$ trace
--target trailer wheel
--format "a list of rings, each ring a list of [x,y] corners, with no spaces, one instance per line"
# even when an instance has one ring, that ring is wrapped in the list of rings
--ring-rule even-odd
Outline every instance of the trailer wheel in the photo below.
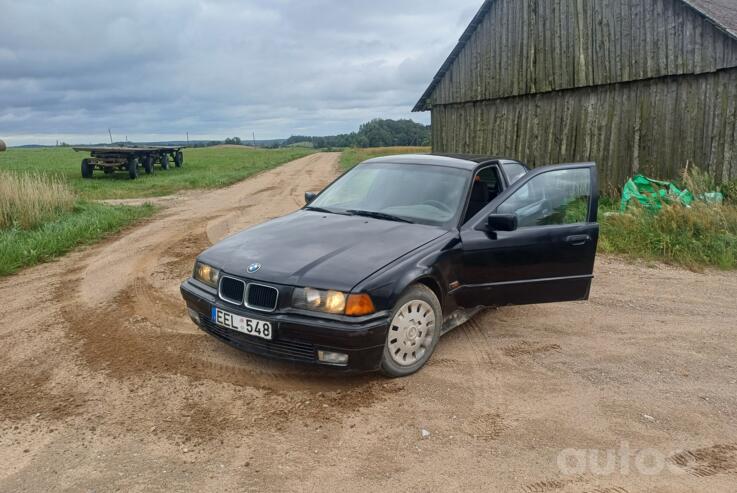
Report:
[[[94,166],[91,165],[89,159],[83,159],[81,163],[81,169],[82,177],[86,179],[92,178]]]
[[[144,169],[146,174],[150,174],[154,172],[153,160],[154,162],[153,156],[148,155],[143,158],[143,163]]]
[[[177,151],[174,158],[175,165],[177,168],[181,168],[183,163],[183,154],[181,151]]]
[[[161,165],[162,169],[167,170],[168,170],[169,166],[169,159],[167,154],[162,154],[160,159],[161,161]]]
[[[136,179],[138,176],[138,165],[139,163],[137,158],[133,157],[132,157],[128,159],[128,170],[130,179]]]

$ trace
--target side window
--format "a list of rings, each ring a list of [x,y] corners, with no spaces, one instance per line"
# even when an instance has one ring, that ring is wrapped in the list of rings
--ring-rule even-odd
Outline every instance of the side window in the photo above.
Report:
[[[500,178],[496,167],[489,167],[481,170],[478,174],[478,181],[486,185],[489,193],[489,201],[496,197],[500,191]]]
[[[503,167],[509,181],[510,185],[516,182],[516,181],[527,173],[527,169],[519,163],[504,163]]]
[[[589,168],[549,171],[533,178],[501,204],[497,209],[498,213],[517,215],[519,227],[571,224],[586,222],[588,217],[588,211],[591,198],[591,181]]]
[[[464,222],[468,221],[471,218],[487,205],[501,192],[500,176],[496,166],[490,166],[479,171],[475,177],[472,187],[471,194]]]

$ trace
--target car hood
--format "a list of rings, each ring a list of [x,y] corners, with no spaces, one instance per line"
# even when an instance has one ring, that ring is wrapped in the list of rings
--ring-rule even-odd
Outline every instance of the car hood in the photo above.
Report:
[[[255,280],[282,284],[349,291],[359,282],[396,259],[446,233],[445,229],[438,227],[389,221],[357,216],[349,216],[300,210],[288,215],[245,230],[226,239],[207,250],[200,256],[201,260],[220,268],[227,273]],[[248,266],[255,263],[262,265],[255,273],[247,273]]]

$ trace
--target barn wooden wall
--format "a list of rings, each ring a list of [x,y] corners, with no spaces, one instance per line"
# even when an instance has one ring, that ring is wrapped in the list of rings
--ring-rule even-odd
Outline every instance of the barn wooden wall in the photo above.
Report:
[[[659,77],[667,75],[712,72],[722,68],[737,66],[737,43],[679,0],[495,0],[488,13],[428,100],[431,105],[483,100],[564,89]]]
[[[680,76],[494,100],[434,106],[432,114],[433,151],[502,155],[521,159],[533,166],[556,163],[595,160],[599,164],[601,184],[604,189],[621,186],[633,173],[641,171],[655,177],[675,178],[687,160],[693,161],[719,179],[737,178],[737,68],[698,76]]]

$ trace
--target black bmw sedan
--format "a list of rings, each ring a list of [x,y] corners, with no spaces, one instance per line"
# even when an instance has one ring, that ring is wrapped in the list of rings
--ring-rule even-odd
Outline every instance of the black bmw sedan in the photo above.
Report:
[[[410,375],[429,360],[441,336],[469,319],[482,307],[580,300],[588,299],[598,237],[597,211],[598,193],[596,166],[592,163],[558,165],[531,170],[515,160],[473,156],[404,155],[367,160],[341,176],[319,194],[305,193],[306,206],[290,214],[244,230],[207,249],[197,258],[192,276],[180,286],[190,317],[198,326],[224,342],[241,349],[276,358],[364,371],[379,370],[391,377]]]

